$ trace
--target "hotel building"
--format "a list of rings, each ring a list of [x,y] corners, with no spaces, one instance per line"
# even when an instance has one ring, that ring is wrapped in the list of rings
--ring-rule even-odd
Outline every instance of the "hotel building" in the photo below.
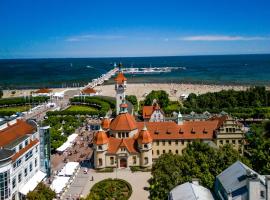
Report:
[[[38,183],[43,180],[46,176],[50,174],[50,156],[49,131],[49,127],[44,127],[40,128],[34,121],[24,121],[20,119],[15,119],[0,124],[0,193],[0,200],[14,200],[25,199],[26,194],[30,191],[34,190]]]
[[[132,166],[151,167],[153,162],[161,155],[165,153],[181,154],[188,144],[196,140],[212,144],[217,148],[226,144],[230,144],[241,153],[243,152],[244,133],[242,124],[238,123],[235,119],[227,115],[221,115],[212,117],[206,120],[195,120],[187,121],[183,120],[183,116],[179,113],[175,121],[165,121],[164,116],[160,108],[156,105],[143,109],[145,113],[143,113],[145,122],[137,122],[133,116],[126,111],[128,106],[125,102],[125,95],[127,80],[121,70],[115,79],[116,83],[115,87],[116,93],[116,97],[117,115],[114,119],[104,118],[101,125],[102,129],[97,132],[94,138],[94,164],[97,169],[108,167],[113,167],[122,168]]]

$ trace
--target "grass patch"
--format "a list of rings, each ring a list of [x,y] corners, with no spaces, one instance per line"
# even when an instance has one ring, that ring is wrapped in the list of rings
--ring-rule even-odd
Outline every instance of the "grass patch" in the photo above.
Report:
[[[11,106],[9,107],[1,107],[0,110],[0,116],[9,116],[14,114],[18,112],[22,112],[27,111],[30,109],[30,106]]]
[[[126,181],[121,179],[106,179],[97,183],[91,188],[90,193],[86,198],[86,200],[96,200],[100,199],[114,200],[128,200],[132,193],[132,188],[130,184]]]
[[[113,172],[113,168],[106,167],[108,168],[101,169],[97,169],[96,172],[101,173],[112,173]]]
[[[97,109],[93,107],[89,106],[79,105],[71,105],[70,107],[65,110],[69,111],[73,111],[77,112],[78,110],[78,112],[83,111],[91,112],[93,111],[97,111]]]

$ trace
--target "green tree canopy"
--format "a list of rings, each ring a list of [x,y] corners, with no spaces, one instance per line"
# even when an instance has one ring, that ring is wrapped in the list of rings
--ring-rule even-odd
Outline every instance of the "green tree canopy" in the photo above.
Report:
[[[270,123],[269,121],[262,124],[253,124],[251,127],[251,133],[248,135],[247,140],[248,146],[246,152],[245,152],[250,161],[252,165],[254,170],[261,174],[270,174],[270,135],[269,133]]]
[[[165,154],[161,155],[153,166],[152,171],[152,175],[153,177],[150,181],[150,199],[166,199],[169,192],[171,190],[176,186],[185,182],[190,181],[194,178],[200,179],[200,183],[207,188],[212,189],[214,185],[215,177],[225,169],[236,161],[239,160],[249,165],[248,160],[239,155],[240,154],[231,147],[232,146],[227,145],[219,149],[213,148],[206,144],[199,142],[195,142],[187,146],[182,155]]]
[[[156,91],[151,91],[146,97],[144,103],[146,105],[152,105],[154,99],[156,99],[159,104],[162,107],[160,108],[164,108],[168,106],[169,102],[169,97],[168,93],[167,93],[163,90],[160,90]]]
[[[28,193],[26,197],[27,200],[51,200],[55,198],[56,197],[56,193],[53,191],[43,183],[41,183],[43,182],[39,183],[35,190]]]

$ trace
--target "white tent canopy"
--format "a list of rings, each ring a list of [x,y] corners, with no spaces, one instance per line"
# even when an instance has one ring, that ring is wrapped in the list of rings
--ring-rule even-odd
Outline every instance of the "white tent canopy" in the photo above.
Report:
[[[69,136],[68,137],[67,141],[58,148],[55,150],[59,152],[64,152],[67,148],[71,147],[73,143],[78,135],[79,134],[72,134]]]
[[[68,162],[62,169],[58,174],[58,176],[72,176],[76,171],[79,167],[79,163],[77,162]]]
[[[24,195],[27,195],[28,192],[33,191],[40,182],[46,177],[46,173],[42,172],[43,171],[39,171],[22,187],[19,191],[20,193]]]
[[[63,190],[67,185],[69,181],[70,177],[58,176],[57,175],[50,186],[50,188],[56,192],[58,194],[62,192]]]

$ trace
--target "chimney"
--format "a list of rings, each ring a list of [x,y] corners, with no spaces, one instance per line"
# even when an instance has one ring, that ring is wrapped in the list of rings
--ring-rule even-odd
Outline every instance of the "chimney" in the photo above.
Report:
[[[266,189],[266,200],[270,200],[270,175],[266,175],[265,177]]]
[[[260,180],[258,178],[257,174],[252,174],[248,179],[248,200],[253,200],[262,198],[260,196]]]

